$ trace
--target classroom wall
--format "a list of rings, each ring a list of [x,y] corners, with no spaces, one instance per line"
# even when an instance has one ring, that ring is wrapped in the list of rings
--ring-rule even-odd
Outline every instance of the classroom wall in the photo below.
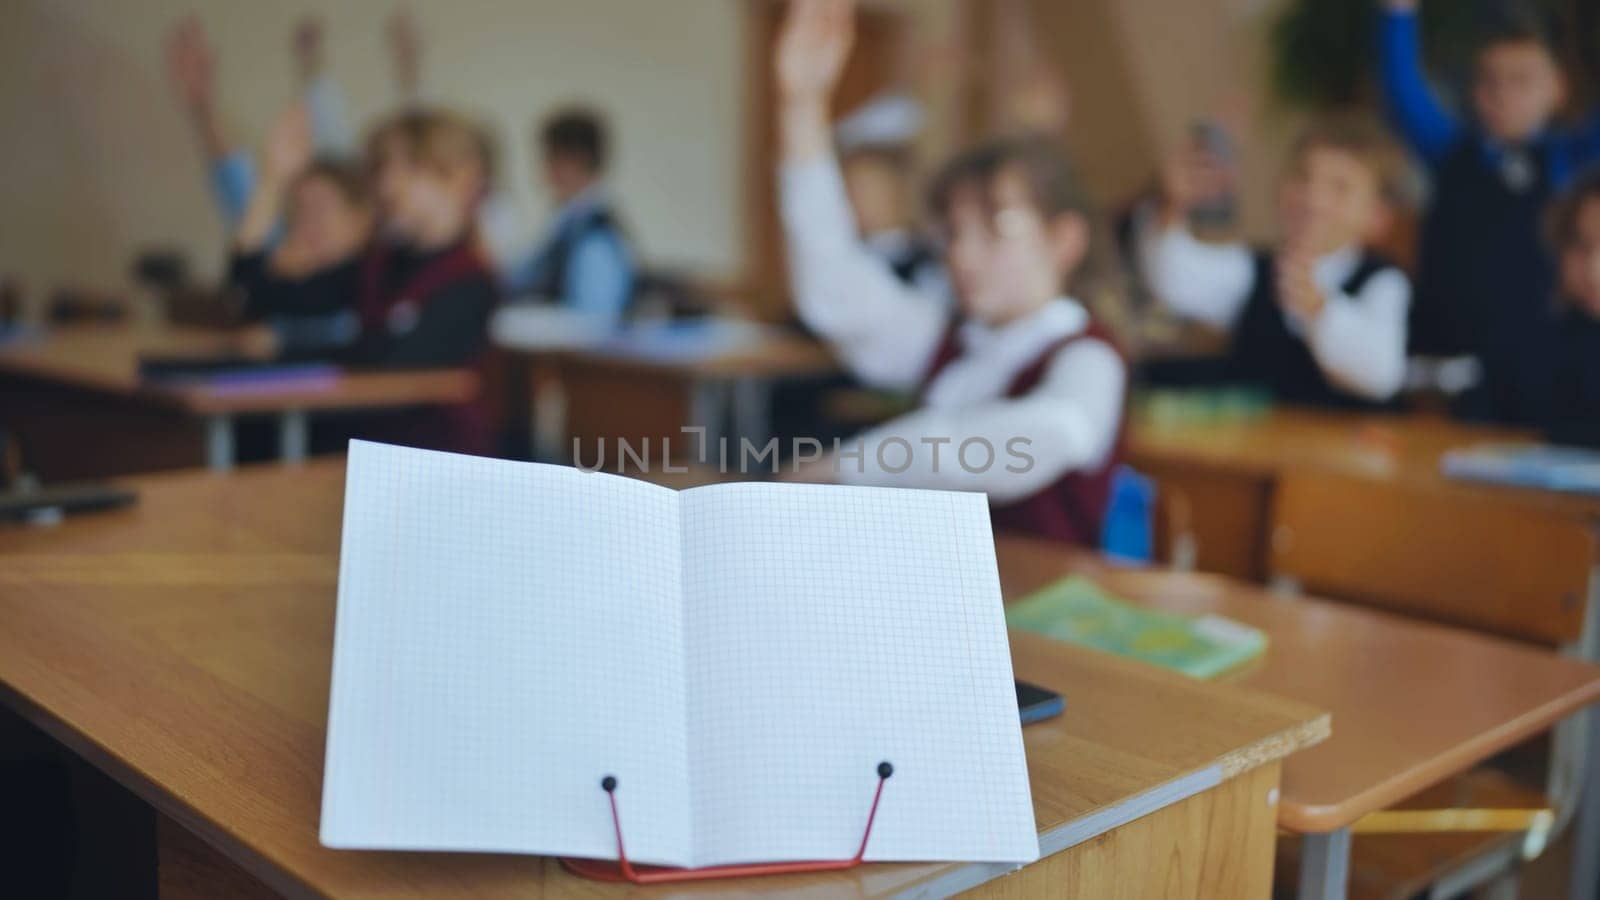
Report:
[[[381,28],[394,0],[343,0],[318,4],[277,0],[8,0],[0,6],[0,123],[4,124],[0,171],[0,273],[21,276],[32,298],[61,283],[119,287],[135,248],[155,244],[182,245],[205,270],[217,270],[226,245],[202,175],[200,154],[169,87],[162,54],[164,31],[179,15],[198,8],[220,57],[219,95],[234,134],[254,144],[292,92],[289,34],[293,22],[309,8],[320,8],[327,32],[329,68],[344,86],[352,114],[363,123],[390,107],[394,98]],[[617,146],[614,181],[629,220],[648,258],[724,279],[738,275],[743,263],[741,181],[745,62],[741,0],[646,2],[635,0],[454,0],[411,3],[426,41],[425,95],[441,101],[468,99],[502,131],[505,182],[528,212],[530,231],[548,208],[529,155],[530,124],[544,111],[565,101],[588,100],[610,112]]]

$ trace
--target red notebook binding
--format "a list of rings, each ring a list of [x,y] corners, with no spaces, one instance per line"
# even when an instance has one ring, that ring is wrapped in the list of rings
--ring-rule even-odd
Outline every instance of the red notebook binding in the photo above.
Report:
[[[804,861],[750,864],[737,864],[692,868],[680,868],[632,865],[626,855],[616,797],[617,779],[609,774],[600,783],[609,800],[617,842],[618,857],[616,861],[572,858],[562,858],[561,862],[569,871],[590,879],[614,882],[630,882],[641,885],[754,876],[829,871],[849,868],[862,864],[885,783],[893,772],[893,766],[885,760],[877,766],[878,782],[868,814],[863,835],[856,854],[849,859],[825,861]]]

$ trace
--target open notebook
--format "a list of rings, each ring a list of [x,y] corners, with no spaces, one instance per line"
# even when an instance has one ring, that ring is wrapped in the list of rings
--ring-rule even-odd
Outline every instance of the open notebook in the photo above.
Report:
[[[601,778],[612,774],[630,860],[680,866],[852,857],[860,841],[881,761],[893,762],[866,859],[1032,861],[1038,849],[987,506],[976,494],[781,484],[726,484],[678,492],[619,476],[357,442],[349,454],[321,828],[322,843],[337,848],[468,850],[616,858],[616,841]]]

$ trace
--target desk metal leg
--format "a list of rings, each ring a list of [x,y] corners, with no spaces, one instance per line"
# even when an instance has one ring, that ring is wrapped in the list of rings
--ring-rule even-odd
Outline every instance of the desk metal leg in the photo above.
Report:
[[[206,459],[208,468],[214,471],[226,471],[233,468],[236,457],[232,417],[225,414],[217,414],[206,417]]]
[[[1568,893],[1570,900],[1595,900],[1600,894],[1600,762],[1596,762],[1596,750],[1600,748],[1600,712],[1592,706],[1577,714],[1576,720],[1564,724],[1576,737],[1567,741],[1566,764],[1571,767],[1571,778],[1577,781],[1573,854]],[[1578,649],[1578,657],[1589,662],[1600,660],[1600,565],[1590,572],[1583,634]],[[1559,747],[1564,733],[1558,727],[1557,738]]]
[[[554,378],[546,378],[533,389],[529,441],[535,461],[554,463],[567,461],[571,446],[566,420],[567,396],[564,383]],[[587,450],[591,457],[596,449],[592,447]]]
[[[725,436],[730,410],[730,392],[728,383],[719,379],[700,379],[691,386],[689,418],[691,426],[704,429],[705,458],[699,461],[708,465],[721,458],[720,442]],[[736,460],[740,451],[736,437],[727,450],[728,460]]]
[[[764,378],[742,378],[733,383],[732,412],[735,434],[740,438],[749,440],[754,447],[763,447],[772,435],[770,418],[771,404],[771,384]]]
[[[303,462],[307,457],[309,450],[309,414],[303,410],[284,411],[280,416],[279,439],[279,457],[281,461],[291,463]]]
[[[1302,839],[1300,862],[1299,900],[1344,900],[1347,893],[1347,882],[1350,860],[1351,834],[1348,828],[1324,834],[1305,834]]]
[[[1590,755],[1590,770],[1586,772],[1577,817],[1573,851],[1574,859],[1569,895],[1574,900],[1594,900],[1600,893],[1600,853],[1600,779]],[[1587,721],[1590,748],[1600,747],[1600,717],[1592,708],[1583,714]]]

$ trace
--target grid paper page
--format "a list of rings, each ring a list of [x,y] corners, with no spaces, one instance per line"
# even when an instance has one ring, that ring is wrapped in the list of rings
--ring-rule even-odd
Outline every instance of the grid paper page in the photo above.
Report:
[[[323,844],[341,848],[472,850],[615,857],[615,836],[600,778],[615,773],[625,791],[628,851],[643,861],[685,864],[690,850],[681,604],[678,494],[643,482],[572,469],[352,442],[349,455],[321,830]]]
[[[685,617],[693,803],[694,864],[852,857],[861,839],[881,760],[893,763],[866,856],[874,860],[1030,861],[1039,853],[986,499],[978,494],[832,486],[738,484],[699,488],[683,493]]]

